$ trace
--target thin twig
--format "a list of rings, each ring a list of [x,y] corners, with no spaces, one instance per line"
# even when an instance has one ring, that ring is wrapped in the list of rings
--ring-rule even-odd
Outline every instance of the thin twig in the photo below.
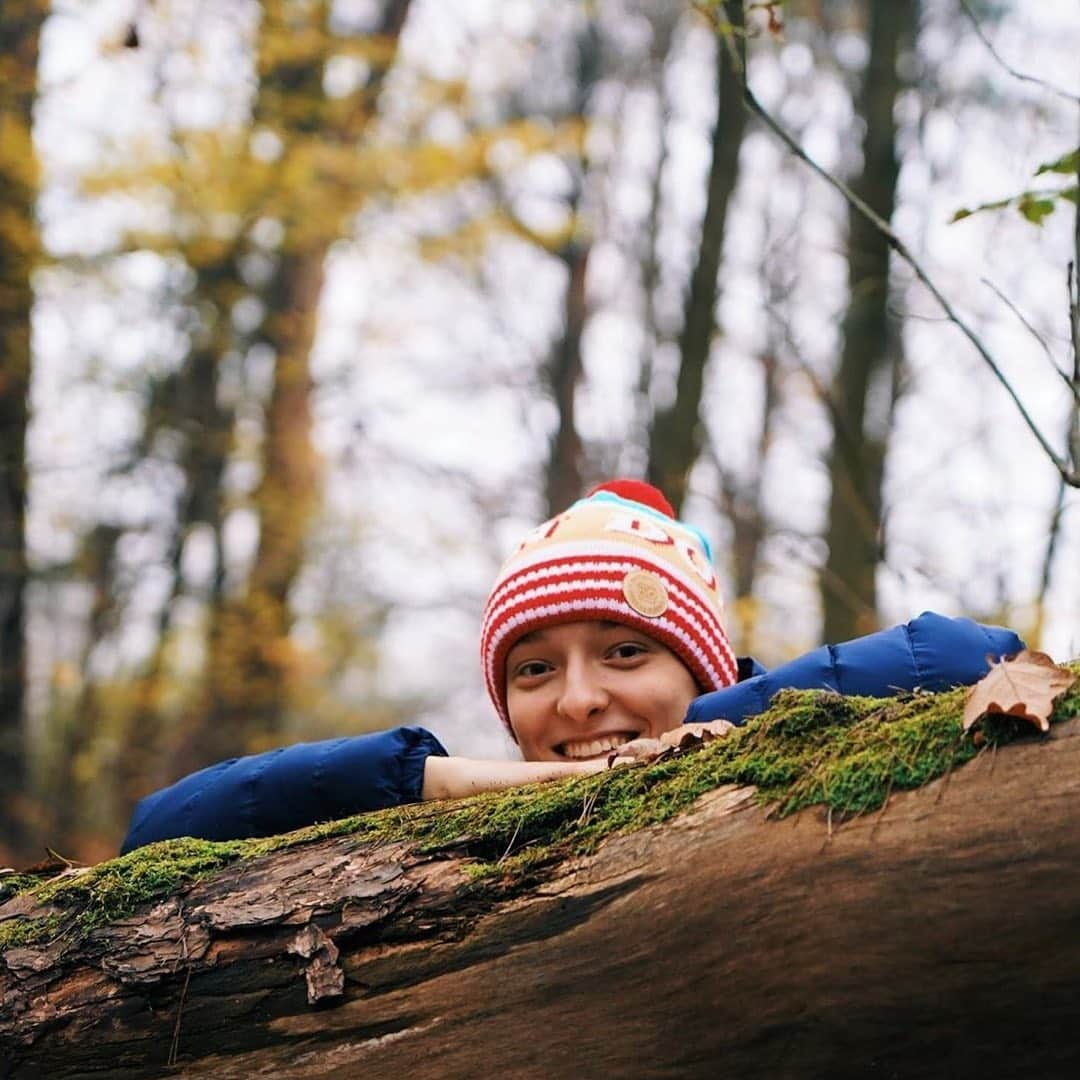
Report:
[[[1051,519],[1040,579],[1040,585],[1036,600],[1036,622],[1034,631],[1031,636],[1032,648],[1040,648],[1048,595],[1055,553],[1060,535],[1064,509],[1066,485],[1063,480],[1059,482],[1055,507]],[[1073,420],[1070,416],[1070,427]]]
[[[1062,371],[1053,357],[1052,353],[1044,339],[1031,323],[1009,298],[991,281],[983,276],[980,281],[991,289],[995,294],[1009,309],[1036,340],[1054,369],[1075,399],[1080,403],[1080,385],[1076,385],[1067,373]]]
[[[500,865],[507,857],[511,851],[521,829],[522,824],[524,820],[524,815],[519,820],[505,850],[496,862],[496,866]]]
[[[935,804],[939,804],[942,800],[949,784],[954,770],[956,750],[959,744],[958,743],[953,746],[942,783],[937,792],[935,800]]]
[[[893,787],[893,777],[890,775],[882,806],[876,817],[870,833],[869,839],[872,841],[887,810]]]
[[[587,795],[583,801],[583,808],[578,820],[577,825],[585,825],[590,819],[601,789],[598,785],[592,792]]]
[[[1080,468],[1071,468],[1069,462],[1054,450],[1029,413],[1005,374],[975,331],[964,321],[901,239],[874,210],[842,181],[816,162],[765,108],[753,93],[747,82],[744,68],[743,75],[744,100],[747,108],[763,122],[788,148],[814,172],[842,195],[847,202],[882,235],[892,249],[910,266],[914,273],[940,305],[946,316],[968,339],[1007,392],[1025,423],[1067,484],[1080,488]]]
[[[182,1015],[191,975],[192,967],[189,962],[186,971],[185,978],[177,1009],[177,1014],[167,1062],[168,1068],[176,1065],[177,1061]]]
[[[1080,205],[1076,213],[1076,237],[1077,259],[1068,265],[1068,283],[1070,306],[1070,327],[1073,356],[1073,371],[1072,382],[1074,387],[1080,388]],[[1067,445],[1074,462],[1080,461],[1080,400],[1074,400],[1067,427]]]
[[[180,951],[177,956],[172,969],[172,974],[176,973],[181,963],[187,961],[189,957],[186,927],[185,920],[185,910],[182,901],[179,901],[177,909],[177,914],[184,928],[180,938]]]
[[[1076,258],[1067,265],[1067,287],[1070,304],[1070,332],[1074,363],[1073,372],[1073,381],[1080,383],[1080,204],[1076,216],[1076,234],[1075,238]]]
[[[1070,323],[1070,332],[1073,355],[1072,381],[1074,388],[1080,388],[1080,202],[1078,202],[1074,214],[1074,257],[1068,268],[1067,277]],[[1080,463],[1080,404],[1074,401],[1066,443],[1074,464]],[[1076,164],[1076,177],[1078,186],[1080,190],[1080,154],[1078,154]]]
[[[1010,75],[1018,80],[1034,84],[1075,104],[1080,104],[1080,96],[1057,86],[1042,78],[1024,73],[1013,67],[1002,57],[989,39],[971,8],[966,0],[959,0],[959,4],[971,22],[976,35],[986,48],[995,61]]]

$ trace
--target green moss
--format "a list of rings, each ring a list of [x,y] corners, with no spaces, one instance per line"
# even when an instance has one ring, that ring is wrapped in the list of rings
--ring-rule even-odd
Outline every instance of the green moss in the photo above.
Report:
[[[776,697],[768,711],[731,735],[699,751],[641,768],[618,769],[600,775],[438,804],[415,804],[333,822],[266,839],[217,843],[187,839],[152,844],[73,876],[37,885],[31,890],[36,899],[63,911],[65,917],[15,918],[0,924],[0,948],[49,940],[60,931],[80,935],[134,911],[139,905],[211,875],[230,862],[329,837],[347,835],[374,842],[405,841],[428,853],[453,851],[473,858],[466,872],[478,888],[512,891],[529,883],[567,857],[590,853],[606,836],[664,822],[689,807],[701,795],[722,785],[754,785],[758,798],[782,816],[811,805],[824,805],[840,816],[867,812],[883,805],[890,792],[918,787],[975,757],[981,750],[961,729],[964,689],[941,694],[908,694],[889,699],[856,698],[817,691],[784,691]],[[1033,730],[1028,723],[1000,716],[982,722],[983,747],[994,747]],[[1080,682],[1057,704],[1055,722],[1080,715]]]
[[[54,913],[36,918],[19,918],[10,920],[0,925],[0,953],[7,949],[40,944],[51,941],[58,937],[65,929],[65,920],[58,914]]]
[[[39,882],[40,878],[36,875],[23,873],[9,873],[0,877],[0,904],[4,903],[9,899],[17,894],[27,890]]]

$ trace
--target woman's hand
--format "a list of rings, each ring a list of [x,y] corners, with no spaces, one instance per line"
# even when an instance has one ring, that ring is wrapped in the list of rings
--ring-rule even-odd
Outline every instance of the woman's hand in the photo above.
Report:
[[[614,766],[654,761],[663,755],[695,748],[736,730],[736,726],[724,719],[710,722],[684,724],[661,735],[658,739],[642,738],[626,743],[606,757],[574,762],[520,761],[502,761],[432,756],[426,758],[421,796],[423,800],[458,798],[482,792],[497,791],[528,784],[597,773]]]
[[[588,775],[605,770],[608,766],[606,758],[569,762],[534,762],[485,760],[456,757],[441,757],[433,755],[426,758],[421,796],[423,800],[459,798],[481,792],[496,791],[532,783],[550,781],[571,776]]]
[[[644,738],[631,741],[619,747],[608,756],[609,767],[627,764],[641,764],[651,762],[669,753],[694,749],[736,730],[736,726],[725,719],[702,723],[687,723],[663,733],[657,738]]]

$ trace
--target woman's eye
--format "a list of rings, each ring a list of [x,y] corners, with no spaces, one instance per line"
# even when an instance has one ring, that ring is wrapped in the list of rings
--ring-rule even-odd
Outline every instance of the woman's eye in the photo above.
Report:
[[[551,666],[546,662],[537,660],[524,662],[518,665],[514,670],[514,677],[521,678],[533,678],[541,676],[551,670]]]
[[[622,660],[630,660],[646,653],[647,649],[641,644],[634,642],[623,642],[614,647],[609,654],[612,658]]]

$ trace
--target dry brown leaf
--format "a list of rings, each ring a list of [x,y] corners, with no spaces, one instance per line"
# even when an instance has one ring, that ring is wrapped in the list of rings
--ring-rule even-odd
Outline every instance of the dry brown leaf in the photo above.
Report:
[[[632,764],[647,764],[655,761],[665,754],[669,752],[669,748],[663,745],[658,739],[643,737],[621,745],[611,752],[608,757],[608,768]]]
[[[661,734],[659,740],[662,744],[679,750],[692,749],[710,742],[736,730],[736,726],[725,719],[707,722],[682,723],[679,727]]]
[[[622,745],[610,753],[607,766],[650,763],[692,751],[738,729],[726,719],[702,723],[685,723],[674,729],[663,733],[657,738],[643,737]]]
[[[1045,653],[1025,649],[1012,658],[1004,658],[999,663],[988,657],[991,670],[967,692],[963,718],[963,729],[967,731],[986,714],[1008,714],[1027,720],[1044,732],[1049,730],[1049,719],[1057,699],[1075,683],[1077,676],[1059,666]]]

